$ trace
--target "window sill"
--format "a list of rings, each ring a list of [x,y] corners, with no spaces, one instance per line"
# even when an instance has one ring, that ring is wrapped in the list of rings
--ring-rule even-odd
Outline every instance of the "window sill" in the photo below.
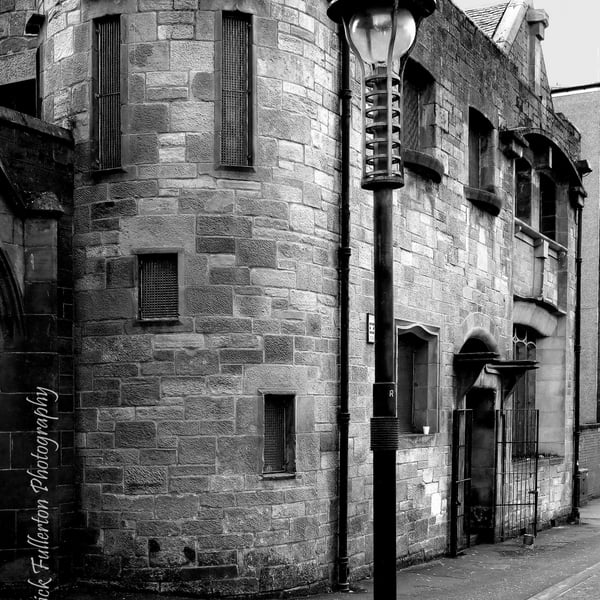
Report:
[[[445,170],[441,161],[429,155],[419,151],[411,149],[405,149],[403,152],[404,163],[405,167],[424,178],[429,179],[436,183],[440,183]]]
[[[501,197],[495,193],[464,185],[464,193],[466,198],[481,209],[489,213],[494,216],[498,215],[503,207],[503,201]]]
[[[249,173],[256,172],[257,168],[253,165],[232,165],[220,164],[217,166],[217,170],[233,171],[240,172]]]
[[[553,239],[546,236],[535,229],[525,222],[515,217],[515,234],[522,233],[534,241],[541,240],[548,242],[550,248],[560,254],[569,252],[567,248]]]
[[[124,173],[127,173],[127,169],[121,166],[119,167],[110,168],[104,169],[92,169],[90,172],[92,177],[97,178],[101,178],[107,176]]]
[[[290,473],[284,472],[286,473],[262,473],[262,480],[287,480],[296,478],[296,473]]]

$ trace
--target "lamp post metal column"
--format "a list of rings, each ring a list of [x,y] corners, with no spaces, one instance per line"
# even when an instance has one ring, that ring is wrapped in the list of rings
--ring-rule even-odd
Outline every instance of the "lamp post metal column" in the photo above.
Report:
[[[402,95],[402,73],[409,53],[414,45],[419,23],[436,9],[436,0],[377,0],[373,2],[354,0],[329,0],[328,14],[334,21],[343,23],[349,45],[359,60],[363,78],[363,162],[362,187],[373,191],[375,339],[375,380],[373,388],[373,414],[371,422],[371,448],[373,452],[373,516],[374,600],[396,599],[396,453],[398,446],[398,423],[396,413],[396,391],[394,361],[395,339],[393,283],[393,190],[404,186],[400,138]]]

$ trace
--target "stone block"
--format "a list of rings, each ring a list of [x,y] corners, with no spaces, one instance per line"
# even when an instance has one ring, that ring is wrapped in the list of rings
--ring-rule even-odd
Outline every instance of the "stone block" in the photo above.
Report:
[[[131,45],[129,52],[129,63],[131,72],[164,71],[169,70],[169,44],[163,40],[149,43],[140,43]]]
[[[277,251],[276,242],[272,240],[248,240],[242,239],[237,241],[237,249],[236,256],[238,265],[256,267],[277,268]]]
[[[176,397],[198,395],[206,392],[206,378],[202,376],[180,376],[178,377],[161,377],[161,386],[162,394],[167,397],[174,396]]]
[[[133,13],[128,15],[127,26],[127,42],[130,44],[134,44],[140,42],[152,42],[157,40],[157,27],[156,14],[153,12],[148,12],[146,13]]]
[[[293,337],[289,336],[265,336],[264,340],[265,360],[266,363],[283,363],[292,364],[294,351],[293,346]]]
[[[206,163],[211,162],[214,158],[214,143],[212,137],[208,138],[206,134],[201,135],[192,133],[187,135],[186,144],[186,158],[189,162]]]
[[[234,316],[249,317],[261,319],[267,319],[271,317],[271,299],[258,296],[241,296],[239,295],[234,297]]]
[[[259,350],[241,349],[242,350],[232,349],[222,349],[219,354],[221,364],[253,364],[262,363],[264,359],[263,351]]]
[[[153,197],[158,195],[158,188],[155,181],[125,181],[109,184],[109,195],[113,200],[126,198],[128,199]],[[131,205],[119,216],[130,216],[133,214]]]
[[[226,237],[202,237],[198,237],[196,241],[196,248],[198,253],[217,254],[235,254],[235,239]]]
[[[210,73],[214,73],[214,43],[202,41],[173,41],[171,44],[171,69],[188,69],[192,71],[196,71]]]
[[[175,102],[171,103],[171,120],[170,125],[171,131],[192,132],[204,132],[211,135],[214,124],[214,112],[213,103],[209,102],[187,102]]]
[[[124,470],[125,493],[134,495],[143,494],[155,494],[167,492],[167,468],[154,466],[126,466]]]
[[[155,380],[123,381],[121,388],[121,400],[123,406],[151,406],[159,404],[160,397],[159,381],[157,377]]]
[[[165,132],[169,131],[169,120],[168,105],[163,103],[155,103],[153,104],[132,104],[129,108],[129,126],[132,133],[147,133]]]
[[[193,75],[191,86],[191,91],[193,96],[196,100],[207,101],[214,101],[214,75],[212,70],[205,72],[198,72]],[[195,66],[192,70],[196,70]]]
[[[251,219],[247,217],[227,216],[203,216],[197,218],[196,233],[199,236],[220,236],[228,238],[237,237],[250,238],[252,233],[252,223]]]
[[[140,449],[139,456],[139,465],[172,465],[176,463],[177,457],[176,449],[156,449],[150,448],[148,449]]]
[[[96,203],[91,205],[91,219],[103,219],[112,217],[131,216],[137,214],[137,203],[132,197],[127,199],[118,201],[107,201]]]
[[[154,164],[158,162],[158,136],[152,132],[147,134],[129,135],[124,138],[125,155],[124,160],[125,164]]]
[[[33,247],[39,246],[49,248],[55,246],[57,242],[57,222],[53,219],[34,219],[26,219],[24,229],[26,246]]]
[[[57,281],[56,249],[50,247],[25,248],[25,279],[29,282]]]
[[[112,289],[93,290],[85,292],[81,292],[77,294],[76,308],[77,318],[84,321],[97,320],[112,320],[117,319],[132,318],[134,313],[132,291],[129,289],[124,289],[110,288]]]
[[[184,351],[179,351],[175,353],[175,366],[176,374],[181,375],[207,375],[219,372],[218,354],[214,351],[208,350],[186,350]]]
[[[184,465],[203,464],[214,464],[216,456],[216,438],[211,436],[201,436],[203,437],[183,438],[179,440],[178,449],[178,464]]]
[[[102,467],[92,468],[88,467],[84,469],[86,483],[100,483],[105,484],[110,483],[114,483],[118,484],[123,482],[123,469],[118,467]]]
[[[217,443],[217,473],[221,475],[256,473],[260,472],[262,458],[260,454],[260,449],[262,446],[261,439],[255,436],[239,435],[241,436],[219,437]]]
[[[222,267],[211,268],[209,272],[209,283],[213,285],[227,285],[246,286],[250,284],[250,271],[246,268]]]
[[[193,397],[185,399],[185,416],[186,420],[203,421],[226,421],[234,419],[234,405],[233,398],[227,397],[223,398],[208,396],[204,397]]]
[[[157,518],[172,521],[188,518],[194,518],[198,516],[198,497],[195,495],[184,495],[182,496],[157,496],[155,500],[155,513]]]
[[[185,291],[185,301],[186,311],[188,314],[211,315],[233,315],[233,300],[231,288],[218,286],[205,286],[196,288],[187,288]]]
[[[156,424],[153,422],[133,421],[135,422],[117,422],[115,431],[116,437],[116,446],[124,448],[130,447],[133,448],[151,448],[156,447],[157,439]]]
[[[109,259],[106,262],[106,282],[107,288],[129,288],[134,286],[134,273],[135,259],[132,257],[121,257],[117,258]]]
[[[157,216],[153,215],[121,219],[121,249],[124,254],[132,253],[136,248],[181,248],[193,254],[195,248],[195,218],[191,215],[165,215]]]

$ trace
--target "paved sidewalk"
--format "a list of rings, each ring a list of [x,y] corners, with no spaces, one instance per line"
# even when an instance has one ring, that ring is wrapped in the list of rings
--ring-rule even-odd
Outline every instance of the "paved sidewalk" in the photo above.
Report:
[[[600,600],[600,498],[581,508],[581,524],[559,526],[539,533],[533,546],[523,546],[520,539],[497,544],[480,545],[470,549],[458,558],[441,558],[428,563],[398,571],[398,600]],[[179,596],[161,596],[150,593],[132,593],[98,590],[97,592],[57,591],[52,596],[52,600],[185,600]],[[372,600],[372,580],[358,582],[352,593],[337,592],[306,597],[312,600]]]
[[[557,600],[600,600],[600,499],[592,502],[581,509],[581,523],[577,525],[564,525],[540,532],[533,546],[523,546],[520,539],[497,544],[487,544],[473,547],[457,558],[444,558],[399,571],[397,580],[398,600]],[[314,597],[314,600],[372,600],[372,581],[358,582],[361,589],[351,594],[336,593]]]

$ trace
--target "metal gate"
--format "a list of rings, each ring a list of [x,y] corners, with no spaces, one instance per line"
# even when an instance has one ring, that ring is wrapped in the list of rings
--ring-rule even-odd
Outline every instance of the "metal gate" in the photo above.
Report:
[[[499,541],[525,534],[537,535],[538,489],[538,457],[539,411],[534,409],[497,410],[496,443],[497,447],[498,467],[497,516],[498,536]]]
[[[455,557],[460,551],[470,546],[470,506],[471,484],[471,451],[472,433],[473,411],[469,409],[453,410],[452,465],[451,523],[450,542],[450,554]]]

